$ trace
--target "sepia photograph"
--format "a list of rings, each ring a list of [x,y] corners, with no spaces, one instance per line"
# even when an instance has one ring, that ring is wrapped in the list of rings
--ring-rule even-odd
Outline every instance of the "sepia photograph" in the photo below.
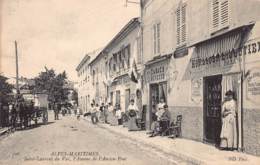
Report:
[[[0,165],[260,165],[260,0],[0,0]]]

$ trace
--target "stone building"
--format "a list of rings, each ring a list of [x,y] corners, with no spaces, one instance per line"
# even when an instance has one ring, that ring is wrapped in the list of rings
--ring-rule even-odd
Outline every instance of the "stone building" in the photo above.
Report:
[[[132,72],[139,73],[142,66],[141,52],[140,45],[140,23],[139,18],[132,18],[120,31],[105,47],[102,51],[90,64],[92,71],[93,80],[95,85],[96,100],[99,100],[99,102],[111,102],[114,106],[116,103],[120,104],[122,111],[125,111],[129,104],[130,98],[136,99],[136,93],[139,88],[141,82],[139,77],[135,77],[137,81],[135,82],[132,81],[130,76]],[[142,104],[139,100],[140,105],[139,105],[141,108]],[[140,101],[142,97],[138,95]],[[132,68],[134,64],[136,67]]]
[[[238,0],[200,0],[199,2],[194,0],[162,0],[158,1],[152,0],[141,0],[142,41],[143,49],[142,49],[144,68],[143,104],[148,106],[147,117],[147,130],[151,123],[151,115],[152,107],[157,104],[160,98],[164,98],[169,106],[173,118],[176,119],[176,115],[183,115],[182,128],[182,137],[214,145],[218,145],[220,140],[219,136],[221,129],[221,104],[223,100],[225,92],[230,89],[236,93],[238,111],[237,115],[238,149],[256,155],[260,155],[260,135],[259,120],[260,116],[259,101],[255,101],[259,98],[259,70],[257,66],[259,66],[259,26],[257,22],[260,18],[259,9],[260,5],[259,1],[253,0],[248,1]]]
[[[102,49],[98,49],[94,51],[87,53],[84,57],[79,64],[76,69],[78,76],[78,82],[77,86],[78,90],[78,103],[82,113],[88,112],[90,107],[91,102],[93,102],[94,96],[95,94],[93,90],[94,86],[93,81],[91,70],[89,63],[100,53]]]

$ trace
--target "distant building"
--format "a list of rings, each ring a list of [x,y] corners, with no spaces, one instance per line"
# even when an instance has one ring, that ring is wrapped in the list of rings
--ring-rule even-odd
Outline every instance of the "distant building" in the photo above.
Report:
[[[87,53],[81,61],[79,65],[78,65],[76,69],[78,77],[77,89],[78,93],[78,102],[79,106],[82,111],[82,113],[87,112],[89,111],[90,105],[93,101],[94,97],[95,94],[93,90],[94,86],[92,82],[91,70],[89,64],[101,51],[103,49],[99,49],[92,52]]]
[[[90,64],[92,76],[92,83],[94,86],[95,96],[94,98],[97,103],[102,103],[110,102],[114,105],[116,104],[120,104],[122,111],[125,111],[129,104],[130,99],[136,99],[136,93],[138,89],[141,90],[140,88],[141,80],[140,73],[142,66],[142,61],[140,45],[140,22],[139,18],[133,18],[128,22],[112,40],[108,43],[102,51]],[[140,108],[142,107],[142,103],[140,101]],[[140,95],[138,100],[141,100],[141,96]]]

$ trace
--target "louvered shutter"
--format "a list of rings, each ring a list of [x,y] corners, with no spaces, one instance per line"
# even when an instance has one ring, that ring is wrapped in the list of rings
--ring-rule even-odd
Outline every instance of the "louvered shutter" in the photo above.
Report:
[[[221,20],[221,26],[224,27],[222,26],[226,26],[228,25],[229,15],[229,5],[228,0],[223,0],[220,5],[221,13],[221,18],[220,16]]]
[[[153,50],[155,55],[156,53],[156,45],[157,47],[156,42],[156,25],[153,25]]]
[[[157,26],[157,52],[155,53],[160,53],[160,23],[159,23],[155,26]]]
[[[212,16],[212,24],[213,30],[215,30],[219,28],[219,0],[212,0],[212,13],[213,11]]]
[[[181,41],[183,44],[186,40],[186,5],[184,5],[182,6],[181,15],[181,24],[182,22],[181,29]]]
[[[178,8],[176,12],[177,27],[177,45],[179,45],[181,41],[180,40],[181,27],[180,23],[181,25],[180,18],[180,9]]]

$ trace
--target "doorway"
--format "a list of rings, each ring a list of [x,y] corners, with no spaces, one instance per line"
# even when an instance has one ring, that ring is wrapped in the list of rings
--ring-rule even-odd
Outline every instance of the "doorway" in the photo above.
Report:
[[[155,112],[158,102],[159,104],[160,98],[163,98],[166,104],[167,104],[167,82],[159,82],[161,83],[151,84],[150,87],[150,99],[149,104],[150,104],[149,108],[150,107],[149,113],[150,123],[149,121],[150,125],[149,123],[150,126],[153,121],[152,117],[152,113]]]
[[[220,142],[221,124],[221,112],[222,92],[222,75],[218,75],[216,76],[205,77],[204,80],[204,106],[203,110],[204,122],[204,141],[218,146]]]

